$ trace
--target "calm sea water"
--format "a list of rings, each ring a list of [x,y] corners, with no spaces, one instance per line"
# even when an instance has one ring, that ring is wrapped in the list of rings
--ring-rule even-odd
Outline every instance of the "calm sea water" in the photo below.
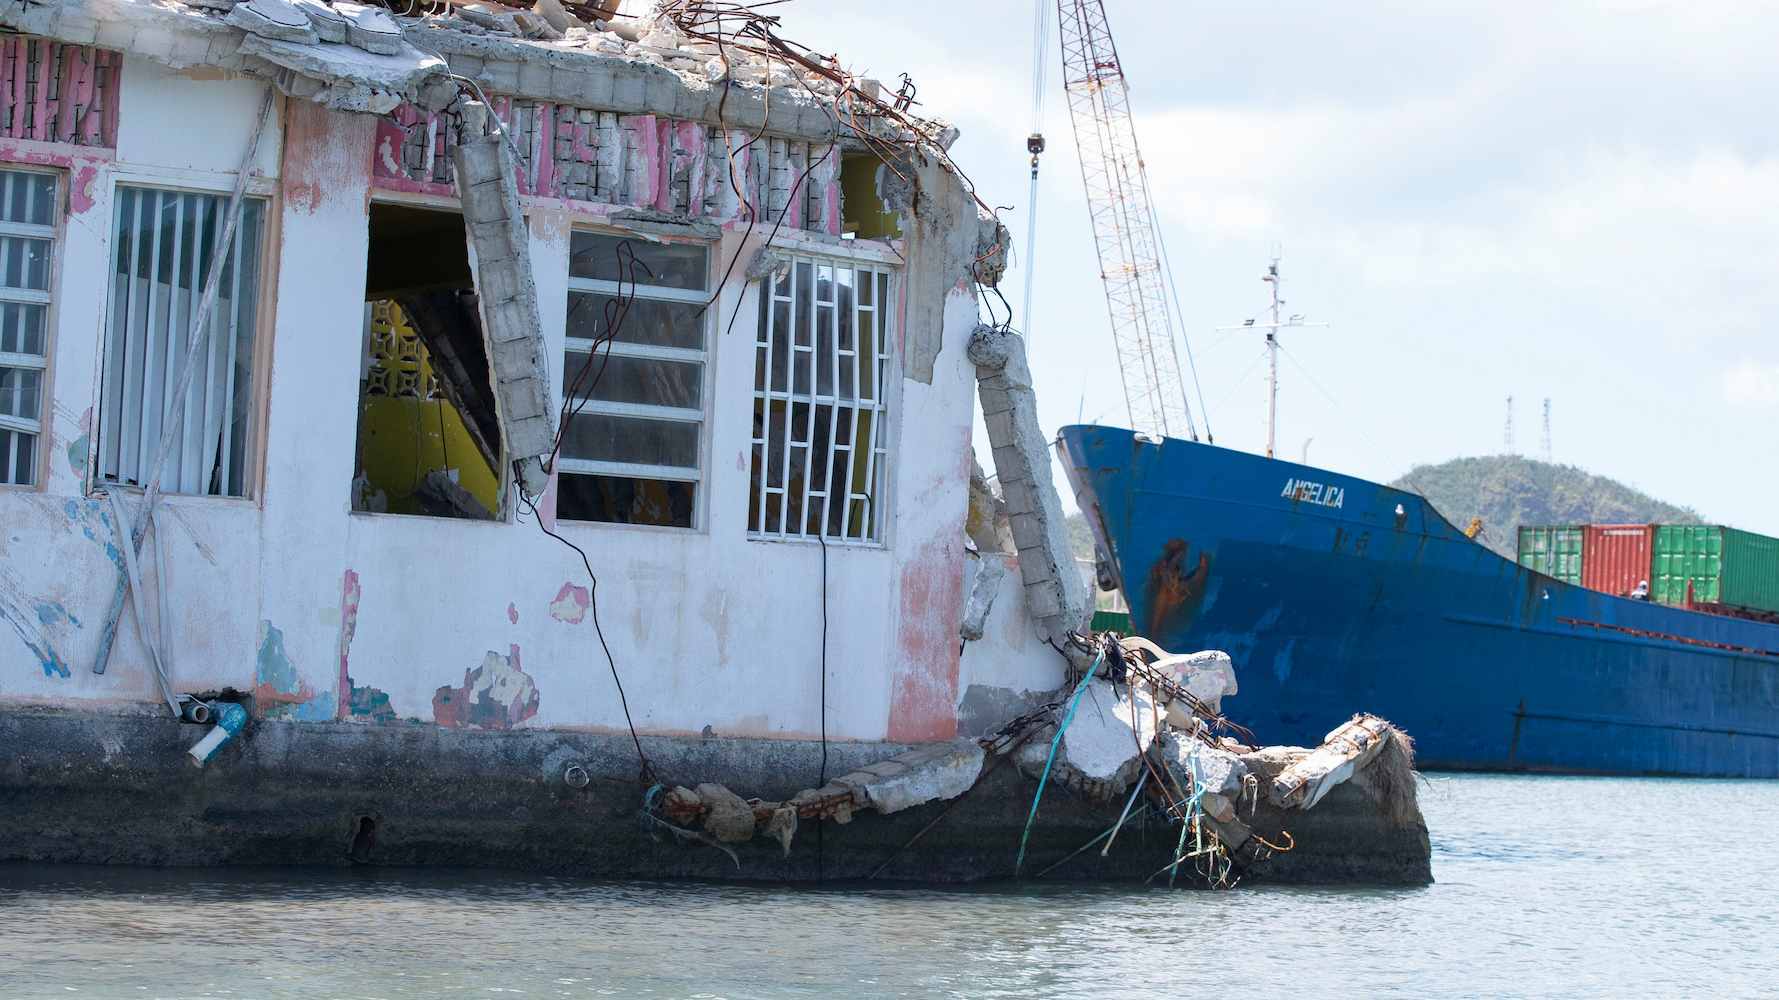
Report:
[[[1244,888],[1222,893],[1107,887],[1012,886],[982,890],[796,890],[676,884],[601,884],[490,873],[280,870],[171,872],[82,868],[0,868],[0,997],[252,998],[567,997],[1026,997],[1247,996],[1779,996],[1779,783],[1432,775],[1421,792],[1435,847],[1436,886],[1399,890]]]

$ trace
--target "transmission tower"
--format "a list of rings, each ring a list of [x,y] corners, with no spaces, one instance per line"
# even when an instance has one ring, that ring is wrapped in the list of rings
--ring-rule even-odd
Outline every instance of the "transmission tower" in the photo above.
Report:
[[[1114,339],[1132,428],[1153,435],[1198,437],[1187,396],[1169,304],[1164,248],[1156,227],[1151,195],[1130,109],[1129,90],[1107,20],[1103,0],[1056,0],[1064,81]]]
[[[1548,397],[1543,399],[1542,410],[1542,436],[1541,447],[1543,460],[1548,463],[1553,461],[1553,454],[1551,424],[1551,401]]]
[[[1504,454],[1510,455],[1515,453],[1514,440],[1514,414],[1513,410],[1514,398],[1511,394],[1506,399],[1506,415],[1504,431]]]

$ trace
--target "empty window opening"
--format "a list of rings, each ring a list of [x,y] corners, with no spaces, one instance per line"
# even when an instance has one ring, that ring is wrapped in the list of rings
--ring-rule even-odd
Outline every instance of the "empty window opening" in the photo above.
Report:
[[[353,510],[493,520],[501,509],[500,432],[462,218],[458,213],[386,204],[371,205],[356,463],[353,491]]]
[[[564,371],[566,411],[558,471],[557,514],[562,519],[691,528],[697,523],[701,489],[708,328],[714,312],[707,312],[708,250],[704,245],[665,244],[577,230],[572,236]]]
[[[44,372],[47,365],[47,319],[53,263],[58,182],[54,174],[0,170],[0,485],[33,485],[36,481],[43,412]]]
[[[752,537],[822,538],[844,542],[876,542],[880,539],[881,503],[887,463],[886,412],[891,274],[869,266],[794,257],[785,268],[763,281],[756,349],[749,527]]]
[[[173,400],[199,303],[221,240],[229,204],[228,196],[121,185],[117,186],[108,328],[100,411],[98,474],[103,481],[147,487],[164,433],[177,436],[161,474],[161,489],[168,493],[246,496],[254,415],[255,349],[265,200],[244,197],[234,238],[222,256],[216,297],[203,321],[207,325],[181,414],[173,418]]]
[[[896,239],[902,237],[900,213],[886,204],[880,193],[890,167],[876,155],[864,152],[843,154],[840,169],[840,180],[842,192],[842,232],[845,237],[872,240]]]

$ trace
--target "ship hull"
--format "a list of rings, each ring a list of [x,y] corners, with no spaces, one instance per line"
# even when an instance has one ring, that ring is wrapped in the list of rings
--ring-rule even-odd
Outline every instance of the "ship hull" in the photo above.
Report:
[[[1779,625],[1702,614],[1585,590],[1521,567],[1463,535],[1419,496],[1338,473],[1191,442],[1150,440],[1120,429],[1078,426],[1063,429],[1058,446],[1080,502],[1112,560],[1131,609],[1132,629],[1173,650],[1224,649],[1235,661],[1240,693],[1224,702],[1224,711],[1263,741],[1313,746],[1356,711],[1377,712],[1413,734],[1423,768],[1752,777],[1779,777]]]

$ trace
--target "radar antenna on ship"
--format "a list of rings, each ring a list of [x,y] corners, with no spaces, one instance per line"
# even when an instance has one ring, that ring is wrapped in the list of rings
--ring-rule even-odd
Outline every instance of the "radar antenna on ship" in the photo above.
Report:
[[[1265,341],[1269,362],[1267,427],[1265,454],[1269,459],[1275,457],[1276,426],[1278,389],[1278,357],[1281,346],[1277,331],[1287,328],[1327,327],[1327,323],[1307,322],[1302,314],[1295,314],[1281,319],[1281,311],[1286,302],[1281,293],[1283,280],[1279,265],[1282,254],[1276,247],[1267,271],[1261,279],[1270,285],[1270,323],[1260,323],[1251,318],[1238,325],[1219,327],[1220,331],[1259,329],[1266,331]]]

